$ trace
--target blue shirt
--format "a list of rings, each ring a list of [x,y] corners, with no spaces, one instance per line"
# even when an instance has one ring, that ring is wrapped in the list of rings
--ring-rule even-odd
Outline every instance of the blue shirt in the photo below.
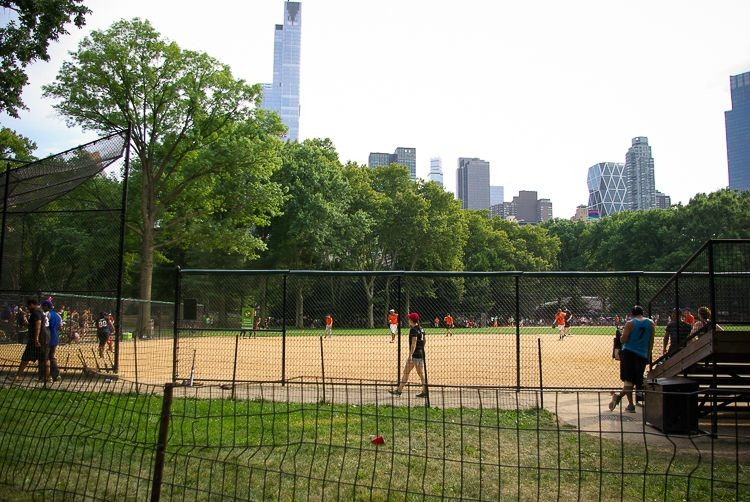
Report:
[[[628,350],[637,354],[645,359],[649,360],[649,353],[650,343],[653,336],[653,324],[651,320],[647,319],[640,320],[634,319],[632,321],[632,328],[627,341],[623,345],[623,350]]]
[[[56,347],[59,343],[59,331],[61,324],[61,318],[57,312],[51,309],[48,313],[49,317],[49,322],[50,338],[49,347]]]

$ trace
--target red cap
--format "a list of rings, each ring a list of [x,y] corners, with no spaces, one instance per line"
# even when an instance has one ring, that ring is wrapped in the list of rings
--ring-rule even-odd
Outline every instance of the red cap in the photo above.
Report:
[[[419,322],[420,318],[419,314],[415,312],[413,312],[408,314],[408,319],[414,322]]]

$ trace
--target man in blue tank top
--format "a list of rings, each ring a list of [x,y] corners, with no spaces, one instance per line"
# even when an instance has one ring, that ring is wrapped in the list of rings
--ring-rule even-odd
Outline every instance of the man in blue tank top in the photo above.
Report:
[[[635,305],[631,311],[632,319],[625,324],[621,338],[623,344],[621,353],[620,368],[620,378],[624,384],[621,392],[611,392],[612,396],[609,406],[610,411],[615,410],[624,395],[628,401],[627,412],[635,413],[635,407],[633,399],[633,386],[642,387],[643,383],[643,376],[646,366],[651,359],[652,350],[654,341],[654,324],[652,320],[644,317],[644,312],[641,306]]]

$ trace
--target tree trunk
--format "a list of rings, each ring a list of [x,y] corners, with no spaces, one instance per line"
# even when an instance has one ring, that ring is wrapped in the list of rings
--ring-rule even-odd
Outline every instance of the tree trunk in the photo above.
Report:
[[[151,304],[152,275],[153,271],[154,239],[154,231],[152,219],[144,217],[142,241],[141,243],[139,275],[140,276],[139,297],[142,301],[140,304],[138,320],[136,332],[138,337],[150,336]]]
[[[368,327],[372,329],[374,326],[374,291],[375,277],[364,277],[363,275],[362,280],[366,295],[368,304],[367,306],[368,320]]]
[[[385,323],[387,322],[389,311],[392,308],[398,312],[400,305],[396,305],[392,307],[390,305],[391,300],[390,299],[390,289],[392,278],[390,276],[386,278],[385,291],[384,314],[383,318]],[[401,312],[398,313],[401,315]]]
[[[297,299],[296,297],[295,314],[295,324],[298,329],[304,329],[304,294],[303,287],[299,284],[296,291]]]

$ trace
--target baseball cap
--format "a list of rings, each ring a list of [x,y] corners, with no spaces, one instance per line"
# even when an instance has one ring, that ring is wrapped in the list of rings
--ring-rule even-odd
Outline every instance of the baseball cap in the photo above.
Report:
[[[414,321],[414,322],[418,322],[420,319],[420,317],[418,313],[414,312],[408,314],[408,319]]]
[[[394,309],[390,309],[389,312],[393,313],[396,311]]]
[[[44,307],[48,308],[52,308],[53,306],[52,302],[49,300],[45,300],[41,302],[41,306]]]

